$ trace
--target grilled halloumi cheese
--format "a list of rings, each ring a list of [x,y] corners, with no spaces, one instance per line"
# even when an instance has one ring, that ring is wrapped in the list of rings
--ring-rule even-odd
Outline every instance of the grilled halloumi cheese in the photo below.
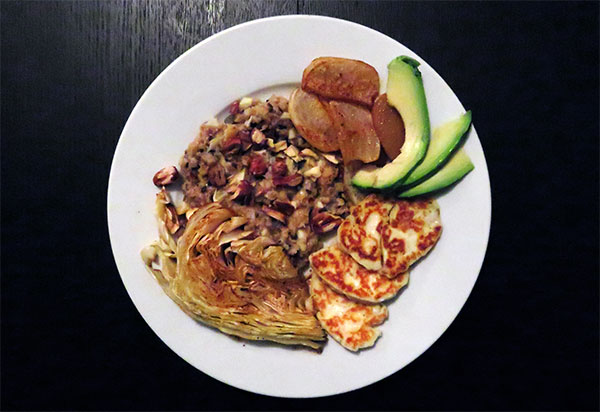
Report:
[[[338,229],[338,240],[341,247],[347,253],[357,262],[367,269],[372,270],[380,270],[382,266],[381,229],[388,224],[388,216],[393,204],[381,200],[374,194],[368,196],[361,202],[352,208],[350,215],[344,220]]]
[[[408,283],[408,271],[392,279],[382,275],[379,271],[371,271],[358,264],[352,257],[343,251],[337,244],[311,254],[309,260],[313,271],[330,287],[337,292],[345,295],[350,298],[369,303],[378,303],[394,297],[402,287]]]
[[[382,227],[381,236],[382,242],[383,274],[392,278],[399,273],[407,271],[410,266],[423,256],[433,247],[440,237],[442,229],[439,206],[435,200],[427,200],[411,201],[399,200],[394,202],[394,205],[389,214],[389,224]]]
[[[347,349],[353,351],[372,346],[382,333],[374,327],[383,323],[388,318],[388,308],[383,305],[368,305],[351,300],[337,293],[327,286],[314,272],[310,279],[310,289],[313,305],[317,312],[317,317],[323,329],[338,342]]]

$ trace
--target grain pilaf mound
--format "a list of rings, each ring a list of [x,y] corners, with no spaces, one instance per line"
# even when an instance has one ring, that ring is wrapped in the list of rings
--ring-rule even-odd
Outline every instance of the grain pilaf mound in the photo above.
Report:
[[[230,114],[223,123],[212,122],[202,125],[198,136],[188,147],[180,163],[180,171],[185,180],[182,187],[186,202],[192,207],[199,207],[211,202],[218,202],[232,209],[249,220],[245,227],[245,231],[253,231],[255,236],[267,237],[275,244],[282,246],[296,268],[301,269],[307,266],[307,257],[321,246],[317,236],[335,229],[349,211],[344,190],[344,169],[340,157],[335,154],[324,154],[312,148],[294,127],[288,112],[288,99],[273,95],[266,102],[253,100],[249,105],[236,102],[230,106]]]

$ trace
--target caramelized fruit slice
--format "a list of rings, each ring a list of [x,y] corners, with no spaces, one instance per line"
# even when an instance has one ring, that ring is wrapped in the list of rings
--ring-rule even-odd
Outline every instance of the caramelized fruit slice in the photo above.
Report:
[[[405,130],[403,121],[398,111],[388,104],[386,93],[378,96],[371,110],[374,128],[386,154],[390,159],[394,159],[400,154],[402,145],[403,145],[405,136]]]
[[[339,149],[338,139],[336,129],[333,122],[324,105],[316,95],[306,92],[301,89],[295,89],[291,95],[289,103],[289,111],[293,124],[302,136],[314,147],[324,152],[331,152]]]
[[[380,144],[376,133],[373,127],[373,123],[370,111],[364,107],[344,102],[334,101],[329,101],[329,111],[338,129],[338,139],[345,165],[354,160],[360,160],[365,163],[373,162],[379,158],[380,150]]]
[[[375,98],[379,93],[379,77],[377,71],[371,66],[361,61],[342,58],[326,57],[319,57],[311,62],[306,68],[303,73],[302,82],[302,89],[319,95],[327,98],[341,100],[366,105],[371,107]]]

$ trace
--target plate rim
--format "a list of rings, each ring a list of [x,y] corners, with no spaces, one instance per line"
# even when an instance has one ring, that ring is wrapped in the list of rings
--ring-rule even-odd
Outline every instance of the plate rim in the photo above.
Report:
[[[471,126],[481,145],[486,186],[486,196],[488,208],[485,212],[486,221],[485,240],[482,257],[478,265],[477,274],[471,287],[456,314],[438,336],[429,345],[425,347],[412,359],[403,366],[396,370],[371,380],[366,385],[350,387],[345,390],[313,395],[306,395],[282,394],[275,391],[260,391],[245,385],[233,384],[226,381],[197,367],[193,362],[170,346],[166,342],[148,320],[140,308],[140,304],[133,296],[126,284],[122,271],[126,268],[121,268],[118,261],[113,232],[111,230],[111,188],[113,180],[116,179],[115,165],[119,156],[123,153],[123,138],[131,126],[132,120],[143,105],[144,101],[164,76],[189,54],[206,44],[215,41],[233,31],[242,30],[252,25],[267,24],[272,21],[285,20],[300,20],[307,19],[311,20],[332,21],[372,32],[380,36],[384,36],[401,45],[412,53],[433,72],[452,93],[456,98],[461,108],[465,110],[464,106],[454,91],[440,74],[414,51],[393,37],[364,25],[351,21],[335,17],[305,14],[272,16],[252,20],[232,26],[216,33],[197,43],[174,59],[149,85],[142,94],[131,111],[121,132],[113,154],[108,181],[106,204],[107,224],[111,249],[120,279],[136,309],[147,325],[161,341],[170,350],[200,372],[220,382],[245,391],[270,396],[290,398],[314,398],[346,393],[370,386],[396,373],[405,368],[421,356],[437,342],[454,322],[463,309],[479,279],[483,265],[485,261],[489,244],[491,228],[492,209],[491,183],[484,150],[473,123]]]

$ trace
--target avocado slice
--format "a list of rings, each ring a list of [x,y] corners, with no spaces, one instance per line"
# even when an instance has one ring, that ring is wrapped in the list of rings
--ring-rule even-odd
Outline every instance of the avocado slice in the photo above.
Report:
[[[472,118],[471,111],[468,111],[456,119],[447,122],[438,127],[433,131],[430,143],[425,156],[421,162],[409,175],[402,183],[403,186],[413,185],[425,179],[433,174],[442,167],[444,163],[454,151],[469,128]]]
[[[390,62],[388,66],[388,72],[387,95],[388,103],[399,111],[405,125],[405,140],[400,153],[392,162],[382,167],[367,166],[358,171],[352,179],[352,183],[361,188],[388,189],[399,186],[408,175],[424,157],[429,143],[430,135],[430,123],[426,99],[420,71],[418,70],[419,62],[407,56],[399,56]]]
[[[413,187],[405,191],[401,192],[398,196],[402,198],[406,198],[424,194],[439,190],[446,187],[459,180],[469,172],[475,168],[468,156],[463,149],[459,149],[440,170],[428,179]]]

